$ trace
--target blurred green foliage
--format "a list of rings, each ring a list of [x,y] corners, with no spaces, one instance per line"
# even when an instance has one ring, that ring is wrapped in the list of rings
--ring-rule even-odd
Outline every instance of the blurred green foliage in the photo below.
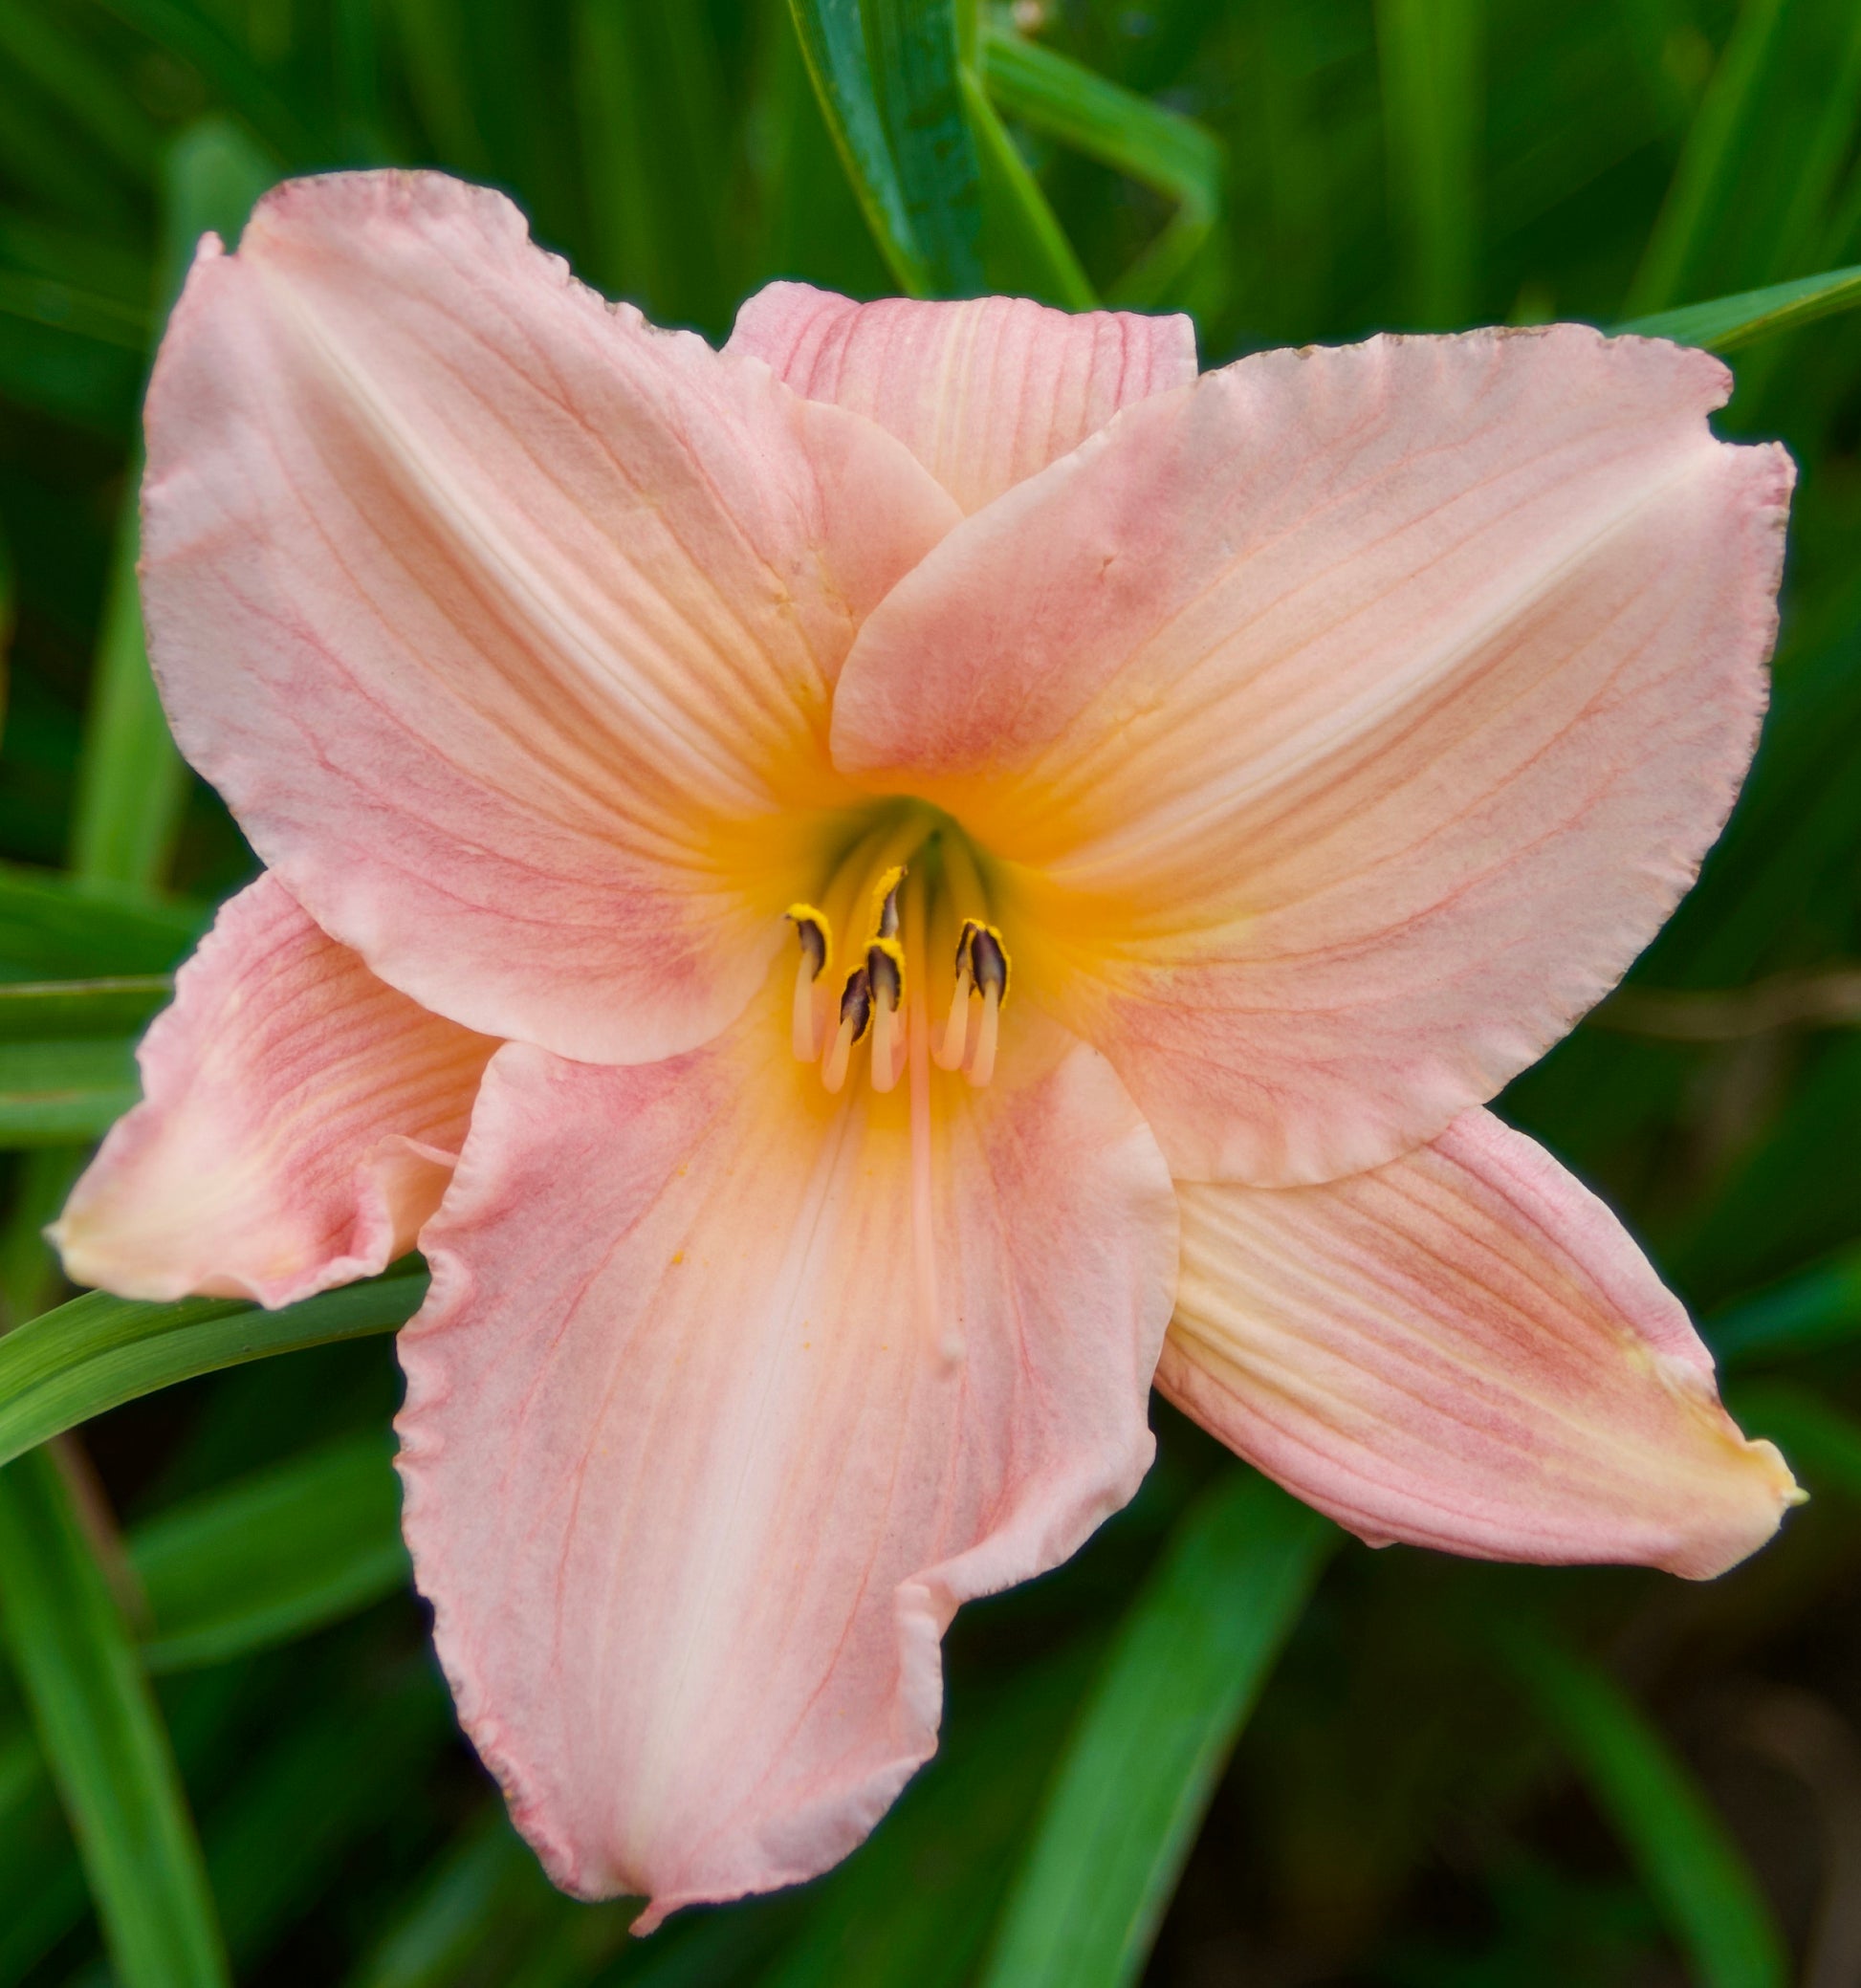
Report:
[[[1504,1109],[1612,1195],[1721,1347],[1735,1407],[1784,1444],[1817,1498],[1768,1554],[1707,1589],[1621,1571],[1534,1573],[1344,1546],[1162,1409],[1162,1456],[1139,1498],[1067,1569],[958,1622],[944,1750],[864,1851],[799,1893],[683,1915],[650,1942],[628,1943],[628,1906],[578,1906],[551,1892],[457,1737],[405,1577],[383,1430],[398,1388],[385,1338],[420,1294],[414,1274],[263,1320],[226,1302],[144,1308],[87,1298],[0,1344],[0,1983],[353,1982],[375,1988],[1128,1981],[1502,1988],[1693,1980],[1716,1988],[1830,1987],[1861,1977],[1861,9],[1844,0],[0,0],[0,636],[9,667],[0,773],[0,1299],[16,1323],[61,1296],[36,1233],[132,1083],[128,1049],[207,912],[252,866],[224,810],[175,760],[150,689],[134,596],[136,407],[156,336],[202,229],[234,235],[254,194],[285,173],[378,163],[431,164],[505,186],[590,282],[715,338],[762,281],[792,274],[860,295],[997,290],[1193,312],[1210,364],[1256,347],[1486,321],[1634,320],[1740,355],[1727,433],[1783,436],[1803,470],[1772,712],[1754,777],[1697,891],[1615,998],[1506,1097]]]

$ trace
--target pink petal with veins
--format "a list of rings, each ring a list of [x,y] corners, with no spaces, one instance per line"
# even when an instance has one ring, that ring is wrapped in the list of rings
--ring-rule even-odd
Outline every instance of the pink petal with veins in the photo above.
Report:
[[[153,1022],[139,1052],[145,1100],[113,1127],[51,1233],[72,1278],[128,1297],[165,1301],[194,1293],[247,1297],[273,1307],[378,1271],[410,1247],[446,1188],[493,1042],[428,1014],[372,975],[354,952],[327,938],[269,874],[229,902],[177,980],[175,1003]]]
[[[832,733],[837,764],[872,788],[914,792],[952,810],[996,860],[1021,987],[1113,1060],[1180,1176],[1280,1184],[1337,1177],[1409,1150],[1527,1065],[1617,978],[1673,908],[1723,821],[1749,759],[1765,693],[1790,467],[1780,448],[1721,445],[1707,426],[1730,376],[1705,353],[1568,327],[1259,355],[1126,411],[1112,426],[955,529],[876,610],[841,675]]]
[[[1719,1402],[1711,1359],[1681,1308],[1610,1212],[1536,1145],[1482,1110],[1466,1112],[1434,1144],[1374,1171],[1325,1186],[1271,1191],[1218,1185],[1182,1187],[1182,1277],[1176,1315],[1158,1373],[1158,1387],[1220,1438],[1296,1494],[1378,1544],[1399,1540],[1478,1557],[1549,1562],[1633,1562],[1701,1579],[1719,1573],[1767,1541],[1795,1495],[1790,1474],[1771,1443],[1743,1439]]]
[[[409,1392],[401,1420],[406,1532],[462,1719],[558,1884],[585,1896],[646,1892],[646,1928],[678,1906],[791,1884],[826,1868],[863,1840],[936,1741],[941,1698],[940,1636],[960,1603],[1051,1568],[1132,1494],[1151,1455],[1147,1395],[1174,1281],[1176,1214],[1161,1155],[1101,1057],[1022,1012],[987,1091],[937,1077],[916,1148],[907,1091],[831,1098],[786,1048],[783,1001],[763,1000],[713,1046],[652,1067],[595,1069],[513,1044],[493,1061],[452,1191],[424,1237],[435,1286],[400,1344]]]
[[[1075,316],[1020,298],[990,296],[951,303],[891,298],[863,304],[800,283],[777,281],[750,298],[740,310],[727,351],[761,357],[796,391],[866,416],[905,443],[967,513],[978,510],[1104,426],[1122,407],[1195,379],[1195,332],[1188,317],[1100,312]]]
[[[307,910],[390,983],[461,1024],[598,1060],[645,1060],[704,1041],[743,1008],[781,943],[794,850],[821,811],[849,797],[824,753],[831,689],[861,618],[957,516],[953,503],[901,446],[869,423],[795,396],[767,373],[603,301],[534,244],[509,200],[437,175],[381,172],[292,182],[261,201],[233,256],[208,240],[164,339],[149,393],[143,581],[154,663],[178,740]]]

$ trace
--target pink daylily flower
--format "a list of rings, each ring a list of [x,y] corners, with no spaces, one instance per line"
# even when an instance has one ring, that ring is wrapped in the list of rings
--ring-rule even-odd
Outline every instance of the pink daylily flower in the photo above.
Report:
[[[142,1048],[146,1099],[108,1138],[56,1230],[72,1276],[138,1297],[231,1291],[279,1305],[423,1248],[433,1286],[401,1339],[405,1529],[462,1720],[556,1881],[579,1894],[646,1893],[648,1915],[810,1877],[858,1845],[936,1741],[942,1632],[962,1602],[1052,1568],[1132,1493],[1151,1458],[1150,1383],[1279,1481],[1365,1537],[1530,1561],[1633,1561],[1710,1576],[1768,1539],[1794,1489],[1776,1450],[1738,1433],[1687,1317],[1605,1207],[1483,1104],[1613,984],[1684,891],[1732,803],[1760,723],[1791,470],[1782,449],[1715,440],[1727,373],[1703,353],[1567,326],[1258,355],[1200,377],[1186,319],[1066,316],[1020,301],[856,304],[787,283],[752,298],[722,354],[580,288],[502,197],[429,174],[301,181],[268,197],[232,255],[208,239],[167,334],[149,395],[143,582],[153,656],[178,740],[251,836],[266,874],[226,907]]]

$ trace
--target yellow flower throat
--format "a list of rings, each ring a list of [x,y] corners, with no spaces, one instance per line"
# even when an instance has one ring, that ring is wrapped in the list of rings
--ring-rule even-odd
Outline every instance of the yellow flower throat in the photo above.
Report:
[[[822,1082],[831,1093],[843,1088],[857,1050],[869,1046],[869,1076],[875,1091],[891,1091],[906,1068],[913,1030],[923,1030],[930,1060],[979,1086],[990,1082],[996,1063],[1000,1012],[1008,992],[1011,965],[974,859],[962,831],[926,808],[911,804],[861,838],[836,863],[819,903],[797,902],[786,911],[799,944],[792,1018],[792,1044],[798,1060],[819,1062]],[[932,1019],[929,962],[952,958],[948,1006]],[[837,932],[843,935],[844,953],[837,953]]]

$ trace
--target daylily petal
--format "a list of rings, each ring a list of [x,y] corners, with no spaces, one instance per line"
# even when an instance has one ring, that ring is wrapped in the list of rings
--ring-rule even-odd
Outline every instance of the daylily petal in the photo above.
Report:
[[[1721,1572],[1770,1539],[1795,1488],[1773,1445],[1742,1438],[1718,1400],[1711,1359],[1680,1306],[1609,1210],[1530,1140],[1474,1109],[1430,1146],[1372,1172],[1320,1187],[1273,1191],[1219,1185],[1182,1186],[1182,1277],[1177,1311],[1157,1376],[1159,1388],[1228,1444],[1299,1496],[1377,1544],[1395,1539],[1481,1557],[1541,1562],[1634,1562],[1699,1579]]]
[[[907,788],[951,809],[996,858],[1022,985],[1111,1058],[1180,1174],[1274,1184],[1327,1179],[1390,1159],[1497,1091],[1614,982],[1689,885],[1742,778],[1763,701],[1790,466],[1782,449],[1720,445],[1706,425],[1730,377],[1705,353],[1569,327],[1260,355],[1127,411],[1114,426],[954,530],[868,621],[842,675],[831,735],[841,769],[881,789]]]
[[[209,238],[164,339],[149,394],[143,581],[155,664],[182,749],[225,796],[258,850],[318,922],[394,985],[458,1022],[594,1059],[642,1060],[702,1041],[743,1008],[782,940],[785,838],[843,795],[823,752],[831,689],[860,617],[957,516],[952,503],[901,446],[866,422],[797,398],[766,373],[604,302],[529,241],[519,211],[498,194],[428,174],[372,173],[291,183],[262,201],[231,257]]]
[[[139,1051],[145,1099],[112,1128],[51,1233],[72,1278],[131,1298],[168,1301],[194,1293],[248,1297],[274,1307],[379,1270],[408,1248],[442,1196],[466,1131],[481,1075],[497,1043],[430,1015],[374,976],[353,951],[328,939],[269,874],[228,902],[194,956],[180,969],[174,1004],[154,1020]]]
[[[890,298],[865,304],[786,280],[769,285],[742,305],[726,351],[761,357],[796,391],[866,416],[903,441],[969,513],[1075,448],[1126,405],[1194,380],[1198,364],[1191,318],[1106,312],[1072,315],[1021,298],[992,296],[949,303]]]
[[[823,1870],[864,1838],[934,1743],[940,1710],[940,1635],[960,1602],[1052,1567],[1133,1492],[1153,1452],[1145,1405],[1175,1275],[1175,1208],[1159,1151],[1103,1059],[1023,1010],[1007,1031],[995,1082],[980,1092],[937,1076],[935,1121],[914,1151],[909,1081],[882,1099],[863,1083],[837,1102],[788,1052],[779,1009],[765,1000],[709,1048],[651,1067],[590,1068],[513,1044],[493,1062],[453,1189],[422,1240],[435,1273],[429,1303],[399,1340],[409,1393],[400,1423],[406,1532],[462,1719],[557,1883],[580,1894],[649,1893],[648,1927],[679,1905],[779,1886]]]

